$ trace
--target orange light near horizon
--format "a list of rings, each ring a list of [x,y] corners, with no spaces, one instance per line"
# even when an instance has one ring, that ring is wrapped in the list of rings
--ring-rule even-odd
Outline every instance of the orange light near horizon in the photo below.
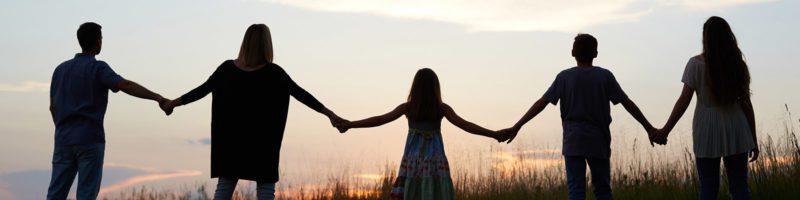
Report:
[[[99,193],[99,196],[102,196],[110,192],[125,188],[134,185],[146,182],[158,181],[163,180],[180,177],[195,176],[201,175],[203,173],[200,171],[180,171],[176,172],[171,172],[155,174],[150,174],[132,177],[115,184],[108,186],[102,187]]]
[[[514,152],[498,152],[491,156],[493,158],[499,160],[492,166],[496,169],[505,177],[513,175],[513,172],[517,172],[521,170],[533,169],[539,171],[549,169],[563,165],[563,161],[560,158],[560,151],[555,149],[546,149],[542,150],[529,150]]]

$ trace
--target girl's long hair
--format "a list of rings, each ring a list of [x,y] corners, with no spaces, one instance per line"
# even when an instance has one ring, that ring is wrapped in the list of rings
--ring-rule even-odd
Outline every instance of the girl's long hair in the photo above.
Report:
[[[438,77],[434,71],[428,68],[424,68],[417,71],[407,100],[406,109],[407,110],[406,115],[410,121],[427,121],[440,119],[442,117],[440,105],[442,101],[439,81]]]
[[[253,67],[268,63],[273,63],[273,47],[269,28],[263,24],[253,24],[247,29],[242,42],[237,60],[242,64],[249,67]]]
[[[703,56],[705,60],[707,72],[706,77],[707,82],[710,87],[711,100],[719,104],[727,105],[732,103],[741,98],[750,97],[750,76],[748,67],[744,60],[743,54],[738,46],[736,38],[727,22],[722,18],[716,16],[712,16],[704,23],[703,32]]]

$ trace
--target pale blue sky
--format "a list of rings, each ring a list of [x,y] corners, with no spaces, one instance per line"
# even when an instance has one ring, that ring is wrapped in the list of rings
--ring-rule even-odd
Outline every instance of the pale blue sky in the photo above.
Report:
[[[404,100],[415,71],[423,66],[434,69],[441,79],[444,100],[453,106],[463,117],[491,129],[500,129],[512,125],[545,90],[558,72],[575,64],[569,54],[573,36],[579,32],[591,33],[599,39],[599,56],[595,64],[612,70],[630,97],[636,101],[650,120],[659,126],[665,122],[682,85],[680,79],[687,60],[700,52],[702,24],[711,15],[723,16],[731,24],[750,65],[757,120],[763,134],[779,130],[785,102],[797,113],[800,100],[797,90],[800,58],[797,20],[800,16],[800,1],[731,1],[637,0],[550,2],[493,1],[489,4],[462,1],[416,2],[299,0],[295,1],[0,1],[0,24],[3,28],[0,50],[4,64],[0,68],[0,138],[0,175],[35,170],[48,170],[52,151],[53,126],[47,110],[46,85],[55,66],[80,50],[74,32],[82,22],[93,21],[103,25],[104,47],[98,58],[106,61],[123,77],[136,81],[168,97],[176,97],[198,85],[223,61],[236,55],[245,29],[252,23],[265,23],[271,28],[275,49],[275,62],[283,66],[294,80],[343,117],[353,119],[384,113]],[[106,124],[108,144],[106,162],[168,170],[208,170],[208,146],[187,142],[209,137],[210,97],[188,106],[178,108],[173,116],[165,117],[154,104],[119,93],[111,95]],[[312,173],[291,168],[306,165],[349,165],[369,171],[388,162],[398,162],[405,136],[405,120],[401,119],[385,127],[353,131],[343,136],[330,127],[324,117],[293,101],[283,149],[282,167],[289,177],[305,177]],[[472,153],[498,147],[502,150],[558,148],[561,139],[558,108],[551,106],[524,128],[515,145],[494,145],[491,139],[471,136],[449,125],[444,126],[446,147],[451,155],[468,148]],[[612,109],[614,136],[618,142],[645,135],[623,108],[617,106]],[[666,146],[667,150],[681,150],[689,145],[690,109],[682,120],[674,138],[677,142]],[[458,156],[450,155],[455,165],[460,163]],[[351,164],[356,158],[364,162]]]

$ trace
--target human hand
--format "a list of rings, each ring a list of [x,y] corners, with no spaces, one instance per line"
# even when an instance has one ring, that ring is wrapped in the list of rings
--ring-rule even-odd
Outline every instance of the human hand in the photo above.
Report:
[[[344,120],[334,125],[338,130],[341,134],[343,134],[349,130],[351,126],[351,122],[348,120]]]
[[[172,113],[175,106],[173,104],[173,100],[161,97],[157,101],[161,110],[168,116]]]
[[[505,140],[507,144],[509,144],[514,140],[518,133],[520,129],[516,127],[510,127],[512,128],[503,129],[502,131],[506,132],[507,136],[506,140]]]
[[[648,135],[648,139],[650,144],[651,144],[651,147],[654,147],[654,136],[655,132],[659,129],[657,129],[651,126],[647,127],[645,127],[645,129]]]
[[[669,131],[662,128],[663,129],[656,129],[650,136],[651,141],[655,142],[657,144],[662,145],[666,145],[667,141],[667,137],[669,133]]]
[[[331,113],[331,115],[329,115],[329,120],[330,118],[331,125],[338,129],[339,132],[341,133],[345,133],[349,128],[350,127],[346,128],[341,125],[348,123],[351,121],[342,118],[335,114]]]
[[[750,162],[753,162],[757,160],[759,156],[760,151],[758,147],[757,146],[749,152]]]
[[[509,133],[506,129],[502,130],[494,131],[494,133],[491,137],[495,139],[500,143],[505,142],[509,137]]]

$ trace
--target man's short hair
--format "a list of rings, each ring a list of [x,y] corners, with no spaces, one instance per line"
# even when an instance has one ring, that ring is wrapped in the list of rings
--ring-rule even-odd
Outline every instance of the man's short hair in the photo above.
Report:
[[[77,33],[77,37],[82,50],[87,51],[85,50],[90,50],[97,45],[98,41],[101,37],[101,28],[102,28],[99,24],[92,22],[87,22],[79,26]]]

